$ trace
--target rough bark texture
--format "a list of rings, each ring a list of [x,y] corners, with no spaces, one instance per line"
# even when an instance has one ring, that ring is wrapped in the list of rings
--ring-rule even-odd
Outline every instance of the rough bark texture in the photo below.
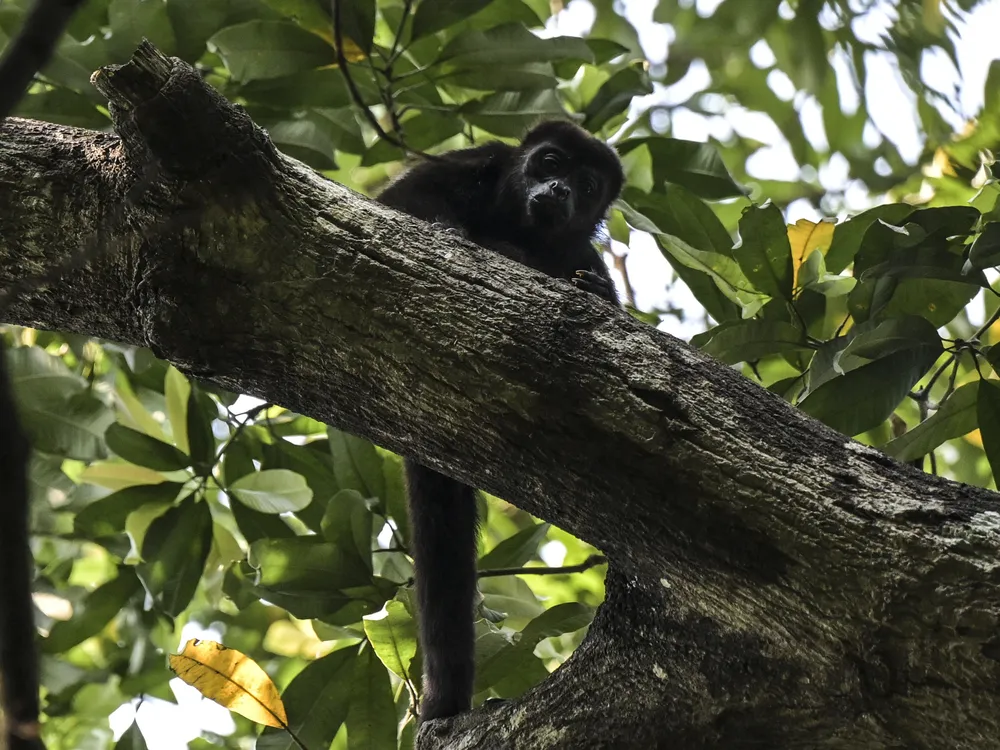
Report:
[[[996,748],[1000,734],[1000,517],[995,494],[925,475],[825,428],[735,372],[594,298],[357,196],[278,153],[244,113],[209,90],[193,70],[144,46],[129,65],[102,71],[95,83],[111,100],[118,137],[22,120],[8,121],[0,133],[0,289],[97,246],[101,257],[44,288],[20,293],[9,310],[8,321],[145,345],[188,372],[326,421],[488,490],[598,546],[612,561],[605,602],[585,642],[566,665],[523,698],[424,727],[421,748]]]

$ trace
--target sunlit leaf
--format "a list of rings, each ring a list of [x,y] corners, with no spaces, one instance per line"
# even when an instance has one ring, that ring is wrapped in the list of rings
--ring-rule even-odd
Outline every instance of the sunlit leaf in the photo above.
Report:
[[[792,255],[794,278],[793,286],[804,285],[804,282],[799,282],[798,277],[800,268],[814,251],[824,254],[829,250],[834,234],[834,224],[828,221],[812,222],[806,219],[799,219],[795,224],[788,226],[787,232]]]
[[[416,680],[418,676],[413,674],[412,663],[417,651],[417,636],[416,623],[401,601],[389,601],[381,611],[363,618],[364,630],[373,649],[384,666],[404,680]]]
[[[212,641],[190,639],[180,654],[169,655],[170,667],[178,677],[198,690],[204,696],[236,713],[257,723],[273,727],[287,727],[287,717],[284,705],[275,685],[265,671],[245,654]]]
[[[481,557],[478,563],[479,568],[483,570],[517,567],[522,566],[537,554],[539,545],[546,535],[550,527],[548,523],[538,523],[521,530],[516,534],[501,541],[488,553]]]
[[[200,580],[212,544],[212,518],[207,503],[197,501],[192,495],[150,523],[141,546],[143,562],[137,571],[147,591],[156,598],[164,611],[175,617],[185,609],[193,596]]]
[[[165,396],[167,415],[171,428],[174,443],[180,451],[186,454],[189,449],[186,420],[188,402],[191,390],[190,384],[185,376],[172,366],[169,366],[165,377]]]
[[[103,584],[85,597],[74,609],[72,620],[54,622],[47,638],[42,641],[42,650],[46,653],[61,653],[102,631],[107,624],[122,611],[128,601],[142,589],[132,567],[123,565],[118,568],[118,576]]]
[[[790,301],[793,283],[793,269],[792,256],[785,224],[780,210],[772,204],[764,206],[749,206],[744,211],[739,224],[741,245],[734,250],[734,254],[741,268],[757,290],[774,297]]]
[[[733,364],[743,361],[752,362],[767,356],[808,348],[801,330],[787,322],[775,320],[749,320],[727,323],[717,327],[704,334],[706,343],[699,337],[692,338],[692,344],[699,346],[707,353],[728,364]]]
[[[276,514],[300,510],[312,502],[313,494],[302,475],[285,469],[270,469],[251,473],[241,477],[229,486],[230,493],[237,499],[248,507],[259,512]]]
[[[978,424],[977,411],[979,380],[964,385],[955,390],[931,416],[900,436],[881,446],[883,451],[903,462],[909,462],[926,455],[948,440],[963,436],[976,429]]]
[[[126,519],[130,513],[149,503],[172,503],[177,497],[183,487],[180,483],[164,482],[159,484],[139,485],[124,488],[90,504],[81,510],[74,519],[74,527],[77,533],[93,538],[97,538],[124,532]]]
[[[334,651],[308,664],[291,682],[281,695],[286,706],[288,727],[302,745],[297,743],[288,732],[270,727],[265,728],[256,741],[255,750],[301,750],[301,745],[310,748],[328,748],[347,716],[354,689],[353,679],[358,646],[348,646]]]
[[[363,648],[355,663],[352,698],[346,722],[348,735],[351,739],[351,747],[365,748],[365,750],[397,750],[396,731],[397,722],[389,674],[372,648]]]

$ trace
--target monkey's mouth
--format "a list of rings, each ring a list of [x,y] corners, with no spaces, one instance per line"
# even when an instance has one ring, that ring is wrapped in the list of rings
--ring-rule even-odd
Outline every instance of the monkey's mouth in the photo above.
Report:
[[[534,223],[547,226],[565,223],[568,217],[567,203],[546,195],[533,195],[528,204],[528,213]]]

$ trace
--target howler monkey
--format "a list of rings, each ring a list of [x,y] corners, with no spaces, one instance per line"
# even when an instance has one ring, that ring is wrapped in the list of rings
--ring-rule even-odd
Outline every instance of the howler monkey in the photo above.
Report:
[[[383,191],[378,201],[418,218],[456,229],[470,240],[551,276],[568,279],[580,288],[618,303],[614,284],[592,240],[623,183],[622,167],[614,150],[571,123],[551,120],[531,129],[518,147],[496,142],[445,154],[417,165]],[[477,516],[474,489],[409,459],[405,462],[415,565],[419,629],[424,669],[421,720],[445,717],[470,709],[474,678],[474,642],[473,609],[477,586],[476,565]]]

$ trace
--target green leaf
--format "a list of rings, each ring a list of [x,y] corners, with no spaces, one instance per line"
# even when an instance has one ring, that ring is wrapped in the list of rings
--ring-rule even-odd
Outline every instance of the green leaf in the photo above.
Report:
[[[250,81],[238,87],[235,93],[253,104],[261,104],[278,109],[295,110],[309,108],[338,108],[351,106],[351,100],[349,92],[345,85],[342,72],[337,67],[325,67],[295,73],[287,76],[267,79]]]
[[[978,390],[977,409],[978,423],[982,438],[983,446],[996,482],[996,477],[1000,476],[1000,386],[995,381],[982,379]]]
[[[880,219],[893,224],[903,221],[914,211],[914,207],[908,204],[897,203],[878,206],[848,219],[836,227],[833,238],[825,259],[828,272],[838,274],[852,262],[860,247],[865,234],[871,225]]]
[[[164,0],[111,0],[108,7],[108,23],[111,34],[108,39],[109,49],[113,57],[123,60],[127,58],[144,38],[150,40],[163,54],[170,55],[175,54],[176,40]]]
[[[784,321],[772,320],[748,320],[723,324],[707,332],[707,343],[702,344],[698,336],[691,340],[693,345],[700,346],[702,350],[727,364],[735,364],[739,362],[752,362],[767,356],[779,354],[784,352],[807,349],[802,332],[793,325]]]
[[[363,617],[364,631],[373,649],[384,666],[404,680],[415,680],[418,676],[413,674],[413,663],[417,650],[417,630],[415,621],[401,601],[388,601],[382,611]]]
[[[216,459],[215,451],[216,443],[212,427],[212,422],[217,412],[217,408],[210,396],[192,383],[187,405],[186,418],[186,430],[189,446],[189,454],[199,475],[205,476],[211,471]]]
[[[148,750],[148,747],[137,723],[134,721],[129,727],[121,736],[118,741],[114,746],[114,750]]]
[[[525,91],[552,88],[557,85],[557,80],[551,63],[544,62],[488,67],[475,67],[449,73],[439,81],[450,86],[457,86],[476,91],[488,92],[505,91]]]
[[[522,566],[536,555],[540,544],[548,532],[551,524],[539,523],[528,527],[503,540],[479,560],[478,566],[480,570],[485,570],[518,567]]]
[[[861,360],[873,360],[889,356],[897,352],[916,347],[928,347],[940,351],[941,346],[939,337],[934,326],[924,319],[912,315],[900,318],[891,318],[883,321],[870,330],[864,330],[854,337],[835,360],[835,366],[841,371],[848,371],[864,364]]]
[[[208,41],[217,48],[233,78],[241,82],[275,78],[334,64],[335,56],[332,47],[319,37],[290,22],[252,21],[222,29]]]
[[[97,588],[75,606],[72,619],[54,623],[47,638],[42,641],[42,652],[50,654],[64,652],[102,631],[107,624],[123,610],[130,599],[142,589],[132,566],[118,566],[118,576]]]
[[[1000,265],[1000,222],[991,222],[986,225],[981,233],[972,244],[969,254],[969,261],[974,268],[984,269]]]
[[[198,502],[192,494],[152,522],[146,532],[142,545],[143,563],[138,566],[137,572],[149,594],[157,599],[162,610],[175,617],[181,613],[191,601],[200,580],[212,543],[212,517],[207,502]]]
[[[275,539],[288,538],[296,536],[295,532],[284,522],[280,516],[269,513],[263,513],[253,510],[242,503],[237,502],[231,504],[231,510],[241,533],[249,543],[262,539]]]
[[[339,488],[356,490],[366,497],[383,497],[385,492],[382,459],[374,445],[367,441],[349,434],[332,429],[328,431],[330,450],[333,460],[333,468]]]
[[[561,36],[544,39],[537,36],[520,24],[504,24],[488,30],[466,32],[448,42],[437,59],[444,71],[463,70],[478,66],[517,65],[528,63],[549,62],[570,59],[593,62],[593,53],[584,41],[576,37]]]
[[[640,138],[628,139],[618,144],[618,151],[623,156],[640,147],[645,147],[651,155],[654,180],[658,183],[670,183],[686,187],[699,197],[711,200],[745,196],[746,190],[735,181],[728,171],[716,148],[710,144],[667,137],[658,136],[654,138]]]
[[[187,453],[189,446],[187,431],[187,406],[191,391],[191,386],[186,377],[173,366],[169,366],[164,379],[164,391],[167,415],[174,443],[180,451]]]
[[[76,533],[91,538],[100,538],[124,532],[127,515],[149,503],[173,503],[184,486],[180,483],[164,482],[159,484],[131,486],[112,493],[86,506],[74,518],[74,528]]]
[[[308,664],[291,682],[281,695],[286,708],[289,728],[299,740],[299,744],[283,729],[266,727],[256,741],[255,750],[299,750],[303,747],[312,748],[328,748],[347,716],[354,689],[353,680],[359,646],[353,645],[338,649]]]
[[[105,433],[105,440],[109,448],[120,457],[131,463],[158,471],[170,472],[184,469],[190,465],[189,457],[173,446],[120,424],[116,423],[109,426]]]
[[[979,380],[958,387],[932,415],[901,436],[892,440],[881,447],[884,452],[903,462],[909,462],[926,455],[946,441],[963,436],[977,428],[978,422],[977,417]]]
[[[695,195],[681,186],[671,185],[662,193],[647,194],[635,189],[627,189],[623,200],[619,201],[624,215],[637,219],[638,214],[629,204],[642,211],[642,215],[660,231],[677,238],[690,247],[705,252],[712,252],[729,258],[732,252],[732,238],[711,208]],[[712,273],[705,272],[701,263],[689,265],[689,261],[680,258],[691,255],[662,237],[657,237],[658,244],[673,269],[715,321],[722,322],[741,319],[740,306],[732,301],[716,282]],[[731,257],[728,261],[720,261],[737,272],[738,282],[749,288],[749,283]]]
[[[482,594],[484,607],[507,616],[517,619],[526,619],[536,617],[544,611],[535,594],[522,578],[515,576],[494,576],[481,579],[478,584]]]
[[[911,347],[826,380],[806,396],[799,405],[803,411],[847,435],[855,435],[878,426],[889,416],[911,389],[934,363],[943,349],[934,328],[928,324],[933,340],[929,337]]]
[[[88,461],[92,461],[106,457],[107,452],[104,441],[104,432],[114,420],[114,412],[90,393],[86,381],[68,370],[62,360],[36,347],[18,347],[7,351],[6,355],[14,393],[25,430],[35,450],[62,457]]]
[[[254,589],[260,596],[284,607],[299,617],[315,617],[336,611],[349,597],[341,591],[370,585],[372,576],[353,550],[345,550],[332,543],[321,541],[315,537],[295,537],[287,539],[269,539],[256,541],[251,545],[250,562],[259,571]]]
[[[107,115],[98,109],[94,102],[85,96],[69,89],[58,88],[32,92],[21,100],[14,112],[17,116],[42,120],[59,124],[94,130],[102,130],[110,127],[110,121]]]
[[[671,260],[673,267],[679,265],[709,276],[721,294],[728,300],[746,309],[762,298],[753,288],[736,261],[728,254],[706,251],[692,246],[679,237],[661,232],[658,225],[623,201],[618,201],[618,205],[630,225],[637,229],[654,234],[661,249]],[[707,289],[700,283],[693,281],[690,288],[699,294],[699,300],[705,300],[706,308],[710,310],[715,309],[708,305],[714,300]],[[733,317],[739,318],[738,313],[729,313],[723,320]],[[657,219],[661,218],[659,214],[653,213]]]
[[[389,674],[372,648],[363,648],[355,663],[352,698],[346,722],[351,747],[367,750],[397,750],[396,736],[397,722]]]
[[[405,120],[401,127],[407,145],[416,150],[425,151],[461,132],[462,124],[458,118],[434,112],[424,112]],[[366,150],[362,158],[362,167],[406,158],[401,150],[387,141],[380,139],[370,148]]]
[[[517,642],[500,649],[477,665],[476,684],[476,693],[496,684],[511,675],[529,668],[537,658],[534,654],[535,647],[545,638],[573,632],[590,624],[593,617],[593,610],[579,603],[563,603],[555,606],[540,614],[524,627]]]
[[[341,15],[340,19],[343,35],[355,43],[366,54],[372,49],[376,18],[376,0],[337,0],[341,10]]]
[[[277,514],[296,511],[306,507],[312,501],[313,493],[301,475],[287,469],[269,469],[245,475],[229,485],[229,492],[237,499],[248,507],[259,512]]]
[[[584,126],[592,132],[596,132],[613,117],[626,113],[634,97],[653,93],[653,87],[643,61],[637,61],[631,65],[616,72],[600,88],[584,109]]]
[[[745,209],[739,223],[739,229],[743,244],[734,250],[734,254],[741,268],[757,290],[774,297],[790,301],[792,297],[793,271],[792,256],[785,222],[780,210],[771,203],[761,207],[750,206]]]
[[[344,550],[353,550],[368,569],[372,570],[372,542],[373,516],[363,496],[355,490],[342,490],[333,497],[328,504],[321,526],[324,537]]]
[[[467,121],[476,126],[501,137],[520,138],[528,128],[535,124],[539,119],[565,116],[565,111],[560,100],[552,90],[521,92],[501,92],[480,100],[469,102],[461,106],[459,112]]]
[[[422,2],[418,7],[413,19],[412,30],[412,40],[416,40],[450,26],[478,12],[490,4],[494,0],[434,0],[427,2]]]

